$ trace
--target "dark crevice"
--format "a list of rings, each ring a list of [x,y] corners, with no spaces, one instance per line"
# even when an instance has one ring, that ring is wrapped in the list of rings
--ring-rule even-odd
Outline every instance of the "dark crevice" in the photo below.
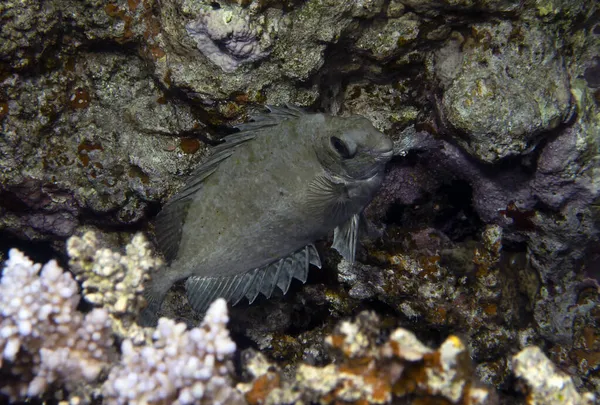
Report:
[[[11,248],[15,248],[21,251],[35,263],[39,263],[44,264],[53,259],[56,259],[62,268],[68,268],[64,255],[57,255],[56,249],[51,241],[34,241],[21,239],[10,233],[5,231],[0,231],[0,250],[6,259],[8,258],[8,252]]]
[[[398,203],[392,204],[387,213],[384,222],[388,224],[398,225],[406,229],[422,229],[430,227],[440,230],[454,242],[459,242],[469,239],[478,239],[484,225],[474,209],[472,202],[472,188],[466,181],[454,180],[440,187],[434,195],[428,196],[410,205],[406,205]]]

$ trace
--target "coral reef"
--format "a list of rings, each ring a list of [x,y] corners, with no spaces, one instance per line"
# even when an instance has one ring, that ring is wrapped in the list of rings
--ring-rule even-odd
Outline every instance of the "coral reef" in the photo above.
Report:
[[[43,267],[30,261],[18,250],[12,249],[3,271],[0,286],[0,299],[8,304],[2,309],[0,320],[1,373],[5,377],[0,388],[12,400],[38,397],[58,392],[57,388],[66,387],[69,403],[90,403],[94,398],[108,404],[176,403],[269,404],[355,402],[369,404],[389,403],[403,398],[424,401],[444,400],[453,404],[498,404],[501,399],[495,389],[480,382],[466,345],[456,336],[448,336],[437,350],[430,349],[407,329],[387,327],[373,311],[363,311],[352,321],[341,321],[324,340],[325,348],[301,348],[308,354],[292,368],[282,369],[260,353],[248,348],[242,356],[242,372],[249,381],[236,386],[232,358],[238,346],[230,337],[227,325],[229,318],[226,302],[221,298],[212,303],[200,325],[187,330],[187,325],[162,317],[148,341],[133,341],[139,337],[137,330],[113,326],[121,320],[111,313],[115,300],[90,300],[101,306],[84,315],[76,307],[80,299],[77,282],[53,261]],[[555,403],[561,398],[575,404],[592,404],[595,398],[591,393],[579,394],[570,378],[558,372],[538,348],[531,346],[513,357],[514,374],[526,382],[532,403]],[[125,256],[101,249],[91,256],[90,248],[99,246],[94,234],[87,234],[82,238],[73,237],[68,243],[74,267],[94,275],[86,282],[128,267],[133,274],[145,274],[156,262],[148,253],[147,243],[136,235]],[[500,234],[494,227],[485,234],[487,242],[497,248]],[[113,346],[113,334],[126,334],[118,353]],[[116,290],[136,303],[135,290]],[[86,285],[83,291],[94,297],[93,287]],[[137,307],[129,305],[125,311],[139,311]],[[101,370],[108,370],[106,380],[101,378]],[[488,258],[475,259],[483,265]],[[329,351],[327,355],[319,355],[320,350]]]
[[[130,339],[136,344],[142,343],[146,337],[144,331],[136,322],[137,315],[146,305],[143,295],[143,282],[149,279],[150,271],[164,265],[161,259],[155,257],[148,243],[142,234],[135,235],[130,243],[125,248],[125,256],[106,248],[102,248],[94,232],[87,232],[81,237],[73,236],[68,240],[67,250],[70,260],[70,269],[75,275],[77,280],[82,283],[84,297],[89,302],[106,310],[111,318],[114,332],[121,337]]]
[[[65,383],[70,390],[77,392],[77,385],[93,382],[102,370],[108,366],[113,342],[111,324],[107,311],[103,309],[96,309],[85,315],[76,310],[79,300],[78,285],[69,272],[64,272],[54,260],[43,266],[32,262],[16,249],[12,249],[6,262],[0,282],[0,300],[3,304],[0,314],[0,346],[2,353],[0,365],[9,367],[13,378],[3,378],[0,388],[12,400],[24,397],[33,397],[43,394],[53,382]]]
[[[188,331],[186,325],[161,317],[152,337],[152,345],[141,347],[135,347],[130,339],[124,340],[121,346],[121,361],[113,367],[103,387],[104,400],[109,404],[146,403],[205,404],[244,404],[242,397],[232,386],[230,356],[236,351],[236,345],[230,338],[226,326],[228,321],[226,301],[218,299],[210,306],[201,325]]]

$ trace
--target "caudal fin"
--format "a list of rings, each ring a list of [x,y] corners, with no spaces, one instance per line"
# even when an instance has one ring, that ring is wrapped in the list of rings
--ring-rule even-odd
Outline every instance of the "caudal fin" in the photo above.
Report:
[[[146,283],[143,295],[147,303],[146,308],[140,313],[138,321],[141,326],[149,327],[150,326],[156,326],[158,319],[158,313],[160,310],[166,294],[173,284],[165,275],[166,268],[161,270],[163,272],[152,275],[152,280]]]

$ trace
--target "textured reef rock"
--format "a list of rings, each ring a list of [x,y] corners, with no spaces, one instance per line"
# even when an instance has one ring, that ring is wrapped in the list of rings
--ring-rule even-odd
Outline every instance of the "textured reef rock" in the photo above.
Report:
[[[454,404],[497,404],[498,400],[495,392],[474,379],[468,351],[458,337],[451,336],[435,351],[422,344],[411,332],[401,328],[392,331],[387,341],[381,345],[377,343],[381,325],[376,315],[370,312],[361,312],[355,322],[344,321],[337,325],[332,334],[326,338],[327,345],[336,352],[336,362],[323,367],[302,364],[296,369],[294,375],[282,378],[276,367],[268,365],[260,353],[250,352],[245,354],[246,367],[255,379],[252,383],[240,386],[246,392],[245,397],[250,404],[329,403],[388,403],[403,397],[414,396],[423,401],[443,399]]]
[[[498,24],[488,24],[472,25],[470,38],[450,42],[437,52],[435,58],[435,74],[440,82],[443,94],[437,107],[439,114],[458,144],[474,156],[486,162],[495,162],[508,156],[523,154],[533,149],[539,140],[541,134],[555,128],[572,114],[571,97],[568,75],[561,55],[555,51],[559,45],[556,39],[537,28],[526,28],[519,25],[505,22]]]
[[[67,263],[65,242],[69,237],[70,270],[74,275],[62,293],[83,286],[84,304],[101,307],[77,318],[69,330],[82,346],[89,343],[79,328],[89,320],[103,334],[108,323],[115,336],[131,340],[127,363],[141,377],[147,370],[135,347],[152,347],[152,333],[135,324],[146,269],[162,265],[140,236],[118,255],[106,249],[126,246],[134,233],[144,231],[152,243],[152,218],[221,135],[264,104],[292,103],[338,115],[362,114],[395,141],[395,155],[381,191],[366,212],[380,235],[364,241],[353,266],[329,250],[330,241],[318,241],[324,270],[311,269],[307,285],[293,284],[289,295],[231,309],[231,329],[239,345],[257,347],[272,373],[253,373],[261,384],[252,386],[249,402],[267,397],[257,391],[277,386],[278,392],[328,400],[359,397],[372,400],[372,389],[352,391],[350,381],[368,381],[371,375],[340,373],[333,375],[348,391],[326,391],[299,379],[304,371],[324,373],[353,362],[339,355],[340,345],[325,343],[340,320],[369,308],[382,318],[377,346],[391,345],[394,330],[411,330],[433,354],[456,334],[472,356],[475,375],[460,381],[480,381],[500,389],[499,402],[550,401],[546,384],[521,370],[546,368],[546,357],[525,347],[537,344],[562,373],[552,374],[576,404],[586,402],[572,390],[600,392],[600,317],[598,280],[600,276],[600,13],[597,2],[554,0],[517,1],[509,0],[284,0],[210,0],[6,1],[0,4],[0,258],[14,245],[42,261],[55,256]],[[81,391],[51,367],[62,365],[78,376],[77,361],[34,354],[64,349],[61,338],[47,347],[24,332],[40,324],[36,314],[22,318],[25,326],[7,326],[2,371],[12,365],[11,386],[1,387],[13,396],[27,391],[39,370],[49,384],[64,383],[75,396]],[[176,286],[166,299],[164,314],[193,328],[199,321]],[[192,348],[195,340],[179,327],[167,323],[156,343],[172,337]],[[35,282],[34,271],[23,272],[24,281],[52,291],[48,270]],[[369,355],[378,368],[406,363],[398,355],[382,365],[382,354],[373,348]],[[70,296],[60,309],[71,313],[79,300]],[[100,356],[108,368],[120,361]],[[112,387],[111,399],[127,387]],[[185,391],[162,393],[173,399]],[[144,393],[132,381],[131,392]],[[511,367],[522,382],[515,385]],[[13,280],[6,269],[1,280]],[[11,357],[19,347],[24,357]]]
[[[177,181],[173,175],[192,163],[193,155],[185,152],[184,137],[178,138],[163,135],[177,133],[182,126],[193,127],[193,120],[187,107],[181,108],[156,101],[164,95],[145,74],[142,63],[138,59],[129,60],[123,54],[107,53],[81,54],[72,60],[73,66],[35,77],[29,77],[15,74],[6,79],[3,97],[8,99],[8,115],[2,120],[3,136],[0,142],[2,173],[2,225],[24,238],[33,239],[63,238],[72,234],[79,224],[78,217],[88,214],[110,217],[113,224],[128,224],[141,221],[148,209],[149,201],[156,200],[168,193],[170,180]]]

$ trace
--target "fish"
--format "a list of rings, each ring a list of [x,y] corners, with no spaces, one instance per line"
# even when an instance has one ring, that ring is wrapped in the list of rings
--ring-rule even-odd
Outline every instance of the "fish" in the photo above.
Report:
[[[186,295],[192,308],[202,314],[216,298],[223,297],[233,306],[246,297],[251,305],[260,293],[269,299],[276,287],[286,294],[294,277],[305,284],[310,266],[322,267],[314,242],[334,231],[333,247],[349,262],[354,262],[359,226],[365,220],[363,211],[381,186],[386,164],[392,157],[393,144],[390,138],[375,128],[368,119],[361,116],[333,116],[322,113],[310,113],[292,105],[267,106],[267,111],[252,117],[252,121],[238,126],[239,132],[224,137],[223,142],[213,148],[209,157],[193,171],[185,185],[164,206],[156,218],[155,229],[157,242],[169,265],[151,276],[151,280],[145,289],[147,305],[142,320],[152,323],[168,291],[176,281],[185,280]]]

